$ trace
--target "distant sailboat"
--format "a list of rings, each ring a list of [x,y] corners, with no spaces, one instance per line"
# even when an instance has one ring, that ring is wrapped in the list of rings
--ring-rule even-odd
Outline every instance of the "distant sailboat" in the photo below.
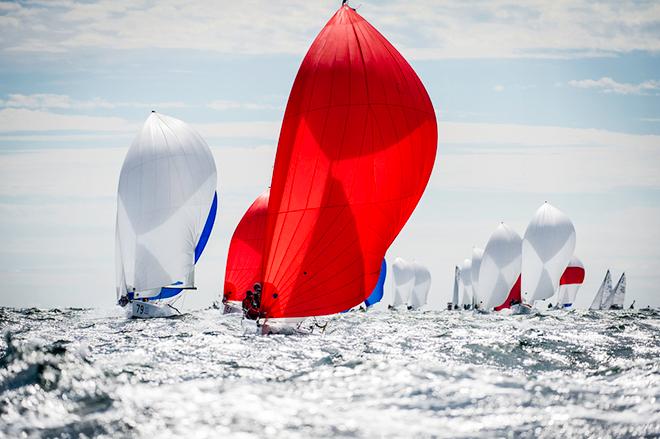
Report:
[[[223,300],[225,314],[243,312],[241,303],[245,297],[247,291],[253,289],[254,284],[259,281],[261,273],[269,195],[269,189],[260,194],[248,209],[238,224],[230,242],[225,273]]]
[[[600,309],[609,310],[618,310],[623,309],[624,299],[625,301],[626,284],[626,280],[625,273],[623,273],[609,296],[606,296],[603,301],[602,308]]]
[[[471,308],[473,303],[473,295],[471,289],[471,271],[472,261],[470,258],[466,258],[463,262],[461,266],[461,283],[463,291],[461,305],[462,303],[463,308]]]
[[[568,308],[572,306],[575,300],[577,293],[585,278],[585,270],[583,264],[578,257],[573,256],[560,279],[560,285],[557,296],[557,308]]]
[[[385,259],[383,259],[381,266],[380,274],[376,285],[374,289],[367,299],[364,302],[367,308],[371,307],[382,300],[384,293],[384,286],[386,278],[387,272],[387,264]]]
[[[415,274],[412,264],[403,259],[404,258],[397,257],[392,265],[393,285],[393,295],[391,307],[396,308],[408,303],[412,292],[415,280]]]
[[[531,307],[535,301],[551,298],[558,289],[561,276],[569,262],[574,251],[576,239],[575,229],[569,218],[562,212],[546,202],[538,209],[527,228],[522,242],[522,271],[521,284],[523,301]]]
[[[263,289],[259,311],[263,319],[301,318],[339,313],[364,301],[377,283],[384,255],[418,204],[430,177],[437,149],[437,124],[433,106],[423,85],[411,67],[396,49],[352,8],[344,4],[325,26],[312,44],[302,63],[292,88],[282,124],[275,160],[268,208],[261,282]]]
[[[473,306],[476,308],[482,309],[484,305],[483,300],[479,295],[479,282],[480,268],[483,256],[484,250],[474,246],[472,254],[470,276],[471,274],[471,286],[473,297]]]
[[[480,301],[483,305],[483,309],[490,310],[500,305],[505,301],[521,273],[521,251],[522,241],[520,236],[502,222],[491,236],[485,248],[480,266],[478,285],[479,290],[478,295]]]
[[[455,266],[454,282],[452,300],[450,305],[452,309],[458,309],[459,301],[459,289],[461,281],[460,279],[461,275],[461,271],[459,266]]]
[[[612,284],[610,270],[607,270],[605,277],[602,282],[592,303],[589,309],[592,310],[599,310],[603,309],[604,302],[612,295]]]
[[[214,160],[208,145],[193,129],[180,120],[152,112],[129,149],[121,170],[118,191],[116,237],[117,296],[120,304],[128,307],[131,316],[140,318],[173,316],[180,313],[173,305],[185,290],[194,289],[194,268],[205,247],[213,227],[217,208],[217,175]]]
[[[431,285],[431,275],[429,270],[424,266],[416,262],[412,263],[414,275],[414,283],[408,304],[408,308],[412,310],[418,310],[426,305]]]

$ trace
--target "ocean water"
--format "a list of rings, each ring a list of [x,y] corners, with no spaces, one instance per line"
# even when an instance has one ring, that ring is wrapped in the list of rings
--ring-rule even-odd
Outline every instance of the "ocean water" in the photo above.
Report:
[[[239,317],[222,315],[215,309],[197,311],[177,318],[146,321],[126,319],[120,310],[17,310],[0,308],[0,327],[4,335],[0,345],[0,437],[113,437],[161,438],[274,437],[281,438],[350,437],[660,437],[660,314],[657,310],[616,312],[560,311],[521,316],[456,312],[354,312],[331,318],[324,332],[318,329],[311,335],[246,336]]]

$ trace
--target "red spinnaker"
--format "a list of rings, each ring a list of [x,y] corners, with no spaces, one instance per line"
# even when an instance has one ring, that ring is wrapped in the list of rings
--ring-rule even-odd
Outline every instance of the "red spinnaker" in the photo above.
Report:
[[[582,284],[584,280],[585,276],[585,270],[583,267],[575,266],[568,266],[565,270],[560,279],[560,285],[577,284]]]
[[[494,308],[495,311],[499,311],[506,308],[510,308],[512,301],[515,303],[521,303],[521,274],[518,278],[505,301],[501,305]]]
[[[242,301],[247,290],[252,288],[255,282],[260,281],[261,276],[264,242],[269,196],[269,190],[265,190],[253,203],[248,209],[237,226],[230,242],[226,268],[224,294],[227,300],[234,301]]]
[[[435,159],[437,144],[437,125],[434,110],[428,95],[416,73],[401,55],[379,32],[348,6],[342,6],[321,31],[305,56],[292,88],[281,129],[272,180],[264,251],[262,311],[270,318],[324,315],[340,312],[359,304],[371,293],[377,281],[384,254],[416,207],[428,182]]]

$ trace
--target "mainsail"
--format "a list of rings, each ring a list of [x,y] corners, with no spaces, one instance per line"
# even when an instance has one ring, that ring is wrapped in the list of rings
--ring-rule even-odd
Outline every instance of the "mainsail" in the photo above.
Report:
[[[269,189],[260,194],[247,210],[237,226],[232,237],[229,248],[225,275],[224,296],[228,301],[243,301],[246,291],[252,288],[254,284],[260,280],[267,214],[269,195]]]
[[[429,270],[424,266],[416,262],[412,263],[414,275],[414,284],[408,305],[413,309],[421,309],[427,302],[431,284],[431,275]]]
[[[384,294],[384,285],[386,277],[387,271],[387,264],[385,259],[383,259],[381,266],[380,274],[377,283],[372,292],[369,296],[365,301],[365,306],[369,307],[381,301]]]
[[[392,306],[397,307],[408,302],[415,282],[415,276],[413,268],[411,264],[402,258],[397,257],[392,265],[393,281],[393,293]]]
[[[529,304],[533,304],[537,300],[547,299],[553,296],[559,287],[559,280],[574,251],[576,239],[575,229],[569,218],[562,212],[546,202],[538,209],[527,228],[524,237],[522,247],[522,292],[524,301]]]
[[[471,273],[471,288],[473,296],[473,304],[481,308],[483,306],[483,302],[481,297],[479,297],[479,280],[480,268],[484,251],[483,249],[474,246],[472,254],[472,261],[470,273]]]
[[[460,281],[461,271],[459,266],[455,266],[454,287],[453,285],[452,307],[454,308],[458,307],[459,301],[459,287]]]
[[[329,21],[312,44],[302,63],[292,88],[282,124],[273,172],[268,211],[262,279],[263,289],[260,311],[268,318],[317,316],[341,312],[363,302],[376,285],[384,255],[416,207],[428,182],[435,159],[437,144],[437,126],[435,113],[427,92],[413,69],[393,46],[354,10],[344,4]]]
[[[132,295],[137,298],[162,298],[171,297],[182,290],[175,288],[161,289],[174,284],[190,287],[194,281],[194,265],[199,258],[211,233],[217,208],[217,175],[214,160],[208,145],[190,126],[177,119],[152,112],[132,144],[124,161],[119,179],[116,232],[117,291],[119,296]]]
[[[466,258],[463,262],[461,266],[461,282],[463,290],[462,301],[462,306],[471,305],[473,303],[471,287],[471,273],[472,259]]]
[[[583,264],[578,257],[573,256],[560,279],[560,285],[557,296],[558,306],[567,308],[573,305],[578,290],[583,282],[585,277],[585,270]]]
[[[485,248],[479,271],[478,284],[479,291],[477,295],[487,310],[502,304],[509,294],[521,272],[521,249],[522,241],[519,235],[502,222],[491,236]]]
[[[595,297],[589,309],[592,310],[598,310],[603,309],[603,305],[605,300],[612,295],[612,286],[611,275],[609,270],[607,270],[605,277],[599,288]]]
[[[613,289],[610,295],[605,297],[603,301],[602,309],[608,310],[611,309],[622,309],[624,302],[625,298],[626,282],[625,273],[623,273],[619,279],[616,285]]]

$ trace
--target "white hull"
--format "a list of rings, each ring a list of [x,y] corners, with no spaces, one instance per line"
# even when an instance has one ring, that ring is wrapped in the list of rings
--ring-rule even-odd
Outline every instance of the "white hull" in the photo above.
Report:
[[[257,322],[256,320],[243,319],[241,323],[244,331],[244,335],[249,335],[253,334],[260,335],[292,335],[311,334],[317,331],[321,332],[325,329],[325,325],[319,325],[314,319],[306,318],[283,318],[279,319],[269,319]]]
[[[243,314],[242,303],[237,301],[229,301],[224,304],[223,310],[223,314],[230,314],[241,315]]]
[[[168,304],[159,304],[137,301],[132,301],[128,306],[129,317],[145,319],[150,318],[164,318],[176,316],[182,314],[177,310]]]
[[[511,306],[511,314],[514,315],[523,315],[532,314],[532,308],[530,305],[524,304],[516,304]]]

